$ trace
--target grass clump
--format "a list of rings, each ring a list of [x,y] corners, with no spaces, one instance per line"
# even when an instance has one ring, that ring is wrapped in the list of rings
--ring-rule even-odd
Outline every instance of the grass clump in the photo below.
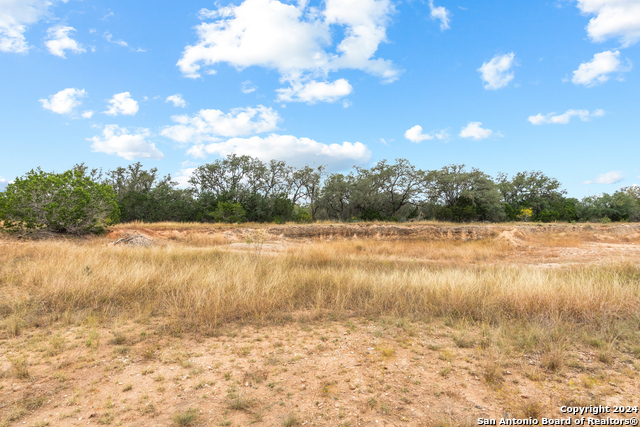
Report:
[[[24,380],[30,380],[32,377],[30,373],[28,364],[26,356],[21,356],[23,357],[9,358],[14,372],[17,378]]]
[[[285,427],[291,427],[295,426],[300,425],[300,421],[297,415],[293,412],[291,412],[284,417],[282,421],[282,425]]]
[[[199,415],[198,409],[190,408],[185,411],[174,415],[172,418],[174,425],[181,427],[188,427],[196,425]]]

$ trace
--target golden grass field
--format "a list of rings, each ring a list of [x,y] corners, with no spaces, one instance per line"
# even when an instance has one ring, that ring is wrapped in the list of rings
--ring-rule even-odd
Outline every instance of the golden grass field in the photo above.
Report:
[[[61,425],[308,426],[438,426],[475,425],[478,417],[560,417],[561,405],[640,405],[640,227],[635,225],[557,225],[553,226],[418,224],[235,226],[161,223],[115,226],[107,236],[83,239],[31,240],[0,236],[0,425],[56,426]],[[126,233],[140,233],[154,240],[150,247],[113,246],[113,242]]]

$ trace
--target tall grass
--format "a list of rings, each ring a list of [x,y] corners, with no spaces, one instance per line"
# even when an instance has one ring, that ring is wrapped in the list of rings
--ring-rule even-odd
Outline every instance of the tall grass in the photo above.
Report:
[[[508,266],[471,267],[467,262],[483,250],[486,257],[498,256],[506,249],[499,243],[470,242],[469,246],[450,244],[448,253],[456,262],[452,264],[433,264],[420,260],[395,260],[388,255],[402,253],[400,245],[405,245],[405,254],[411,254],[420,243],[352,242],[319,243],[289,250],[274,256],[265,256],[256,251],[238,253],[226,251],[220,247],[196,247],[175,243],[149,248],[112,247],[102,239],[80,242],[52,241],[4,244],[0,256],[0,316],[7,321],[18,313],[42,322],[65,313],[83,310],[106,315],[140,312],[141,308],[152,314],[167,317],[182,328],[213,328],[228,321],[268,319],[302,311],[352,315],[389,315],[418,317],[447,316],[486,321],[555,319],[568,322],[594,325],[619,319],[638,321],[640,302],[640,268],[631,263],[566,269],[544,269]],[[434,256],[446,257],[446,244],[431,246]],[[428,245],[420,249],[423,254],[429,249]]]

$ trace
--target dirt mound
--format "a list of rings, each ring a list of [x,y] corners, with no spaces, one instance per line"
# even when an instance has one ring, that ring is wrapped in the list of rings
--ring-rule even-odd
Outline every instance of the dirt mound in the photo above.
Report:
[[[495,227],[489,226],[437,226],[403,225],[355,224],[334,224],[330,225],[317,225],[274,227],[265,229],[267,233],[284,238],[298,239],[303,238],[319,238],[323,239],[344,238],[356,238],[395,239],[411,239],[420,238],[466,240],[478,240],[496,236],[498,232]]]
[[[523,243],[524,234],[521,230],[513,229],[511,230],[506,230],[500,233],[497,237],[498,239],[503,240],[507,242],[516,247],[520,247]]]
[[[146,236],[139,233],[130,234],[125,232],[124,236],[112,243],[114,246],[119,245],[131,246],[140,247],[148,247],[152,245],[153,241],[152,239]]]

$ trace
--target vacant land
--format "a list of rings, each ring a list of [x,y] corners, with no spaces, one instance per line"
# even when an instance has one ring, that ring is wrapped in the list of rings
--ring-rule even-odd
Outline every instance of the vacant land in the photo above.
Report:
[[[285,426],[440,426],[475,425],[477,417],[567,417],[558,411],[562,405],[640,405],[640,225],[537,225],[347,224],[221,226],[161,223],[120,225],[102,238],[28,240],[0,236],[0,425],[55,426],[66,425]]]

